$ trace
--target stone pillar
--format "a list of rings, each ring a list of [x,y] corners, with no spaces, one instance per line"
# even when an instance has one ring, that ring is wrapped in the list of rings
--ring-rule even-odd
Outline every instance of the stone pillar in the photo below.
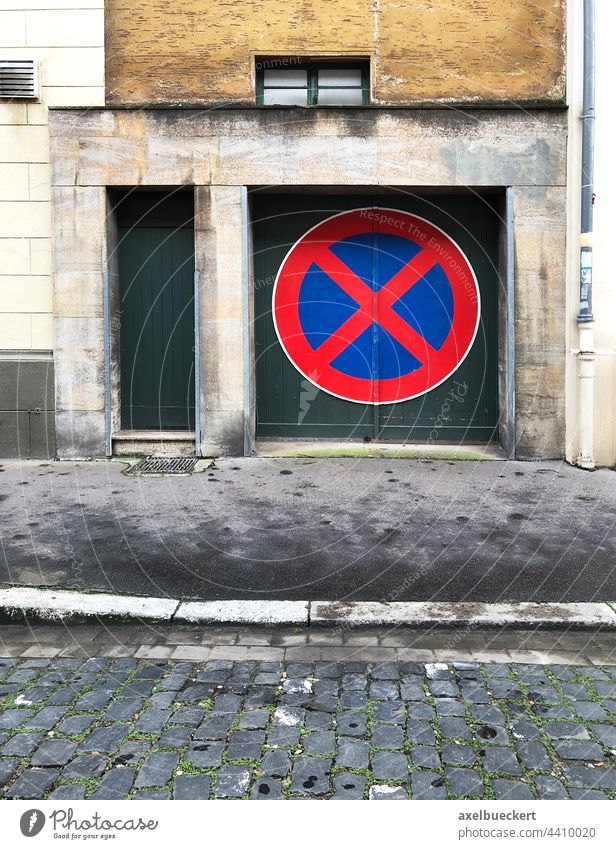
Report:
[[[515,289],[516,435],[517,445],[516,456],[520,459],[538,459],[561,458],[565,455],[566,275],[566,188],[562,186],[530,186],[513,188],[515,248]]]
[[[200,278],[201,414],[201,451],[204,456],[239,455],[244,454],[244,387],[245,383],[244,332],[247,318],[244,314],[244,251],[241,186],[195,186],[195,266]]]
[[[106,266],[106,193],[104,187],[54,186],[52,195],[53,218],[54,349],[57,451],[58,458],[75,459],[104,456],[104,357],[103,334],[103,273]]]

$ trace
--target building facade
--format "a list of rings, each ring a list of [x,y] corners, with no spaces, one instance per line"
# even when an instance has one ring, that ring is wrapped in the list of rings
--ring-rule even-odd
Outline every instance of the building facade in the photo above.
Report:
[[[48,115],[48,107],[57,105],[85,107],[104,104],[104,16],[102,0],[34,0],[26,4],[5,0],[0,5],[0,94],[0,283],[0,457],[55,457],[55,405],[53,357],[52,215]],[[19,97],[2,87],[6,74],[25,60],[33,62],[35,80],[30,97]]]
[[[47,402],[58,458],[158,451],[211,455],[252,453],[256,440],[392,440],[398,442],[499,444],[507,457],[575,459],[577,433],[575,197],[578,190],[575,63],[567,57],[566,43],[575,44],[577,7],[567,16],[564,1],[488,3],[320,2],[201,3],[189,0],[155,6],[112,0],[105,3],[104,103],[99,88],[59,102],[49,111],[53,268],[53,338],[54,392]],[[597,393],[599,462],[614,462],[614,439]],[[613,376],[607,355],[597,381],[603,394]],[[27,345],[20,336],[10,348],[21,370]],[[434,252],[422,272],[423,242]],[[25,384],[8,370],[10,386]]]

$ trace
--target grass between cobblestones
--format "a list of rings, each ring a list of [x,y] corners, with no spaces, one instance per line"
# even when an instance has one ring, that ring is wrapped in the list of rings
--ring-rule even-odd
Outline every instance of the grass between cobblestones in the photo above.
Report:
[[[223,661],[194,662],[96,658],[88,660],[64,659],[0,660],[0,796],[7,798],[70,798],[63,791],[87,798],[379,798],[379,791],[395,798],[497,799],[502,798],[616,798],[616,668],[476,663],[362,663]],[[277,766],[270,763],[272,753],[279,752]]]

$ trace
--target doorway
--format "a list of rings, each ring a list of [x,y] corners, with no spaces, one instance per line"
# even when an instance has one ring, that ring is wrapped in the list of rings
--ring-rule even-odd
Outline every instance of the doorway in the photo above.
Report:
[[[462,443],[485,443],[498,440],[499,406],[498,359],[499,221],[495,206],[496,198],[460,195],[323,195],[262,194],[253,195],[256,407],[256,437],[274,438],[371,439],[424,442],[428,440]],[[476,330],[468,351],[444,378],[415,396],[387,404],[372,394],[367,401],[351,400],[345,390],[337,391],[336,386],[348,386],[352,378],[393,378],[405,369],[410,373],[420,365],[396,338],[377,319],[341,351],[339,346],[329,364],[346,377],[337,383],[334,374],[329,391],[290,355],[273,313],[275,280],[291,248],[312,229],[348,210],[386,208],[420,217],[458,246],[471,267],[478,288],[480,307]],[[316,351],[338,326],[352,318],[357,305],[328,269],[312,267],[297,310],[298,324],[288,337],[303,335]],[[378,290],[389,282],[402,263],[412,261],[412,247],[393,236],[373,233],[339,239],[336,250],[337,258],[345,261],[350,272],[374,290],[378,304]],[[455,319],[455,308],[444,277],[424,275],[405,305],[404,297],[394,307],[396,323],[402,318],[436,350],[445,344],[449,327]],[[300,261],[293,271],[305,274]],[[429,314],[430,320],[421,324],[421,315]]]
[[[117,222],[117,260],[119,280],[120,416],[122,430],[193,430],[195,426],[194,209],[193,191],[177,190],[171,192],[134,190],[120,193],[115,198]]]

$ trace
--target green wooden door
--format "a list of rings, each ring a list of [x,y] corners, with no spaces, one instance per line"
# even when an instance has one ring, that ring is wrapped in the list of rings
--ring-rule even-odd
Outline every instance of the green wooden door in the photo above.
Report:
[[[194,244],[193,231],[190,227],[137,226],[130,228],[120,228],[118,253],[121,311],[120,347],[121,351],[121,419],[123,429],[193,429],[195,416],[194,375]]]
[[[253,197],[254,277],[255,301],[255,353],[257,408],[257,436],[265,437],[416,440],[425,441],[486,442],[497,438],[498,408],[498,218],[486,198],[463,196],[432,196],[421,198],[402,195],[374,197],[370,195],[330,196],[264,195]],[[415,399],[388,405],[359,404],[343,400],[320,390],[296,370],[281,348],[272,319],[272,294],[275,277],[289,249],[307,230],[336,213],[366,206],[390,207],[421,216],[443,230],[458,244],[469,260],[477,277],[481,299],[481,319],[476,339],[468,356],[453,375],[433,390]]]

